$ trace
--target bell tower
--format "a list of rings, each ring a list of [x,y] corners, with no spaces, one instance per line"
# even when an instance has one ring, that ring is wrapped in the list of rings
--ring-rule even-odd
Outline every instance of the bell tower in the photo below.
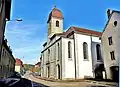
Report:
[[[48,25],[48,36],[49,38],[53,35],[57,33],[63,33],[63,18],[64,20],[62,13],[59,9],[55,8],[57,7],[55,6],[49,15],[47,23]]]

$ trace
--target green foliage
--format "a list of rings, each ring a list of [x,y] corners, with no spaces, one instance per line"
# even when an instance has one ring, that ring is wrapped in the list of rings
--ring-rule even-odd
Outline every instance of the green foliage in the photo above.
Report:
[[[30,64],[24,64],[24,67],[25,71],[32,70],[30,69],[34,68],[34,65]]]

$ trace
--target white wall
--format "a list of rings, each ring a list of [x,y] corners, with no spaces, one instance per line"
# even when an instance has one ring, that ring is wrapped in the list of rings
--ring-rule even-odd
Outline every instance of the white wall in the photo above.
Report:
[[[21,71],[21,66],[17,66],[16,64],[15,69],[15,71],[20,73],[21,72],[20,69]]]
[[[77,71],[78,75],[77,73],[77,78],[81,78],[79,79],[84,78],[84,76],[88,76],[93,77],[92,68],[92,64],[91,49],[91,41],[90,36],[86,35],[79,34],[75,34],[75,44],[76,48],[75,46],[76,54],[77,67]],[[85,41],[88,45],[88,60],[84,60],[83,53],[83,44]]]
[[[75,71],[74,58],[74,44],[73,39],[66,38],[62,38],[62,78],[65,79],[74,79],[75,77]],[[68,55],[68,41],[70,41],[72,46],[72,56],[69,60]]]

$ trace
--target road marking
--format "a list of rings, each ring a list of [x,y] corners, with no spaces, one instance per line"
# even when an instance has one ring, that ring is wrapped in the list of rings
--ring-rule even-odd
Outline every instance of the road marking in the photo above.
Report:
[[[12,79],[14,78],[10,78],[6,80],[8,81],[4,82],[7,84],[8,83],[12,80],[16,81],[8,85],[11,86],[15,84],[21,80],[19,79],[14,79],[16,78]]]
[[[32,80],[31,83],[32,87],[34,87]]]

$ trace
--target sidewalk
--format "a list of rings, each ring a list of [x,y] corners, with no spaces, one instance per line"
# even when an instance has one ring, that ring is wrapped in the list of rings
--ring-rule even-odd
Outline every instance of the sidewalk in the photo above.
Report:
[[[118,83],[114,82],[110,82],[98,81],[92,81],[91,84],[104,85],[105,86],[118,87]]]
[[[93,84],[95,85],[99,85],[108,87],[112,86],[110,87],[118,87],[118,83],[114,82],[109,82],[101,81],[87,80],[82,79],[78,80],[57,80],[45,78],[43,78],[39,76],[33,76],[36,78],[50,82],[55,82],[62,83],[66,83],[75,82],[73,83],[78,82],[86,82],[90,85],[94,85]]]

